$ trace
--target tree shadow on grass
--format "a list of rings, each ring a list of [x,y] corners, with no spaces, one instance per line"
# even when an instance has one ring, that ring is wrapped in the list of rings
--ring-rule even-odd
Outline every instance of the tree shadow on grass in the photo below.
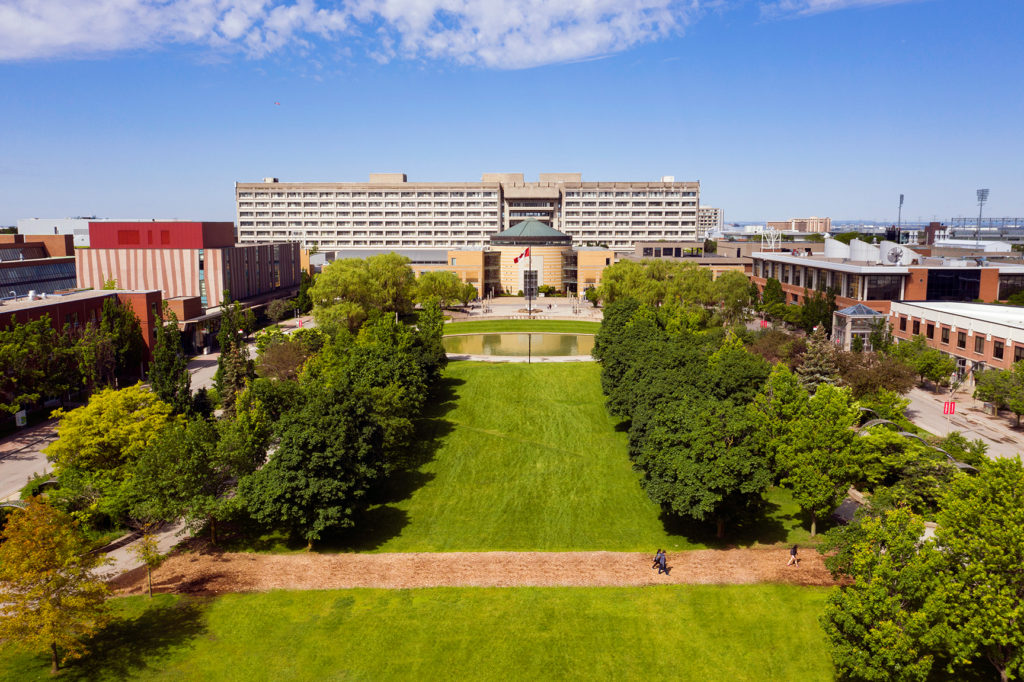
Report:
[[[725,525],[725,536],[721,538],[716,537],[716,524],[714,520],[697,521],[663,510],[659,516],[666,532],[672,535],[681,536],[691,543],[704,545],[714,549],[724,549],[732,547],[747,547],[757,544],[770,545],[788,541],[789,533],[783,521],[785,517],[780,515],[781,506],[774,502],[766,500],[759,508],[741,517],[737,517],[727,521]]]
[[[204,614],[209,600],[193,598],[181,598],[169,603],[163,600],[155,601],[139,614],[116,619],[87,643],[91,654],[70,664],[62,671],[61,678],[74,680],[125,679],[135,676],[150,668],[150,661],[157,662],[160,658],[206,632]]]

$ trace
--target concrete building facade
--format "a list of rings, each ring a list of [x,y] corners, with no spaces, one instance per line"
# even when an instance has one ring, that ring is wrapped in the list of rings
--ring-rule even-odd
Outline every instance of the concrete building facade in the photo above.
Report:
[[[320,251],[365,250],[455,249],[485,246],[489,237],[525,220],[535,220],[570,236],[574,246],[600,246],[613,249],[628,249],[640,238],[694,239],[697,233],[699,182],[677,182],[669,175],[656,182],[584,182],[580,173],[542,173],[537,182],[527,182],[521,173],[485,173],[479,182],[411,183],[403,173],[373,173],[367,183],[283,183],[272,177],[257,183],[235,183],[239,243],[300,241],[304,248],[317,247]]]
[[[711,232],[720,231],[724,229],[724,209],[705,206],[700,206],[698,210],[698,219],[696,235],[697,240],[705,240]]]

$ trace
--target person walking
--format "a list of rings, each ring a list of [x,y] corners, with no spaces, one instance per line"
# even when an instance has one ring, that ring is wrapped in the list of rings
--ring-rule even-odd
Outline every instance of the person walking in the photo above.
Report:
[[[658,561],[658,573],[661,574],[663,573],[667,575],[668,574],[667,563],[667,556],[663,550],[660,554]]]
[[[663,554],[663,550],[659,548],[653,558],[651,568],[653,569],[659,566],[660,558]]]
[[[797,555],[798,551],[797,545],[793,545],[790,551],[789,556],[789,560],[786,566],[796,565],[798,568],[799,564],[799,560]]]

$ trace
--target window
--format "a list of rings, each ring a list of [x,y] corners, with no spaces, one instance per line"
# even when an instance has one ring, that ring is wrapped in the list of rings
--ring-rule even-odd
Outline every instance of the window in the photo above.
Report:
[[[914,320],[912,324],[912,332],[915,336],[920,334],[920,321],[918,320]]]
[[[1024,346],[1016,345],[1014,349],[1014,363],[1024,360]]]
[[[998,300],[1005,300],[1014,294],[1024,290],[1024,274],[999,274]]]
[[[452,266],[456,266],[456,258],[454,257],[452,258],[451,259],[451,264]]]
[[[926,325],[926,334],[927,338],[932,339],[934,338],[934,332],[935,328],[934,324],[930,323]]]
[[[900,317],[899,324],[899,330],[905,332],[907,328],[907,318],[905,317]]]
[[[984,336],[976,335],[975,338],[974,349],[975,353],[984,353],[985,340]]]
[[[966,347],[966,332],[960,331],[957,336],[957,347],[962,349]]]
[[[902,280],[902,276],[898,275],[889,275],[885,276],[873,275],[866,276],[866,292],[865,296],[866,300],[898,300],[900,297],[900,291]]]
[[[1004,346],[1003,342],[999,341],[993,341],[993,357],[997,359],[1002,359],[1004,351]]]
[[[945,327],[941,328],[941,344],[949,344],[950,336],[950,329]]]

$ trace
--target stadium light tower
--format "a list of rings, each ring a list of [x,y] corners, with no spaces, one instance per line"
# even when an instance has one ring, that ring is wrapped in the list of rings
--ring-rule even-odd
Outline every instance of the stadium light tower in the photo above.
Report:
[[[982,209],[989,196],[989,189],[985,189],[980,189],[976,190],[976,194],[979,207],[979,214],[976,232],[976,245],[980,242],[980,232],[982,216]]]

